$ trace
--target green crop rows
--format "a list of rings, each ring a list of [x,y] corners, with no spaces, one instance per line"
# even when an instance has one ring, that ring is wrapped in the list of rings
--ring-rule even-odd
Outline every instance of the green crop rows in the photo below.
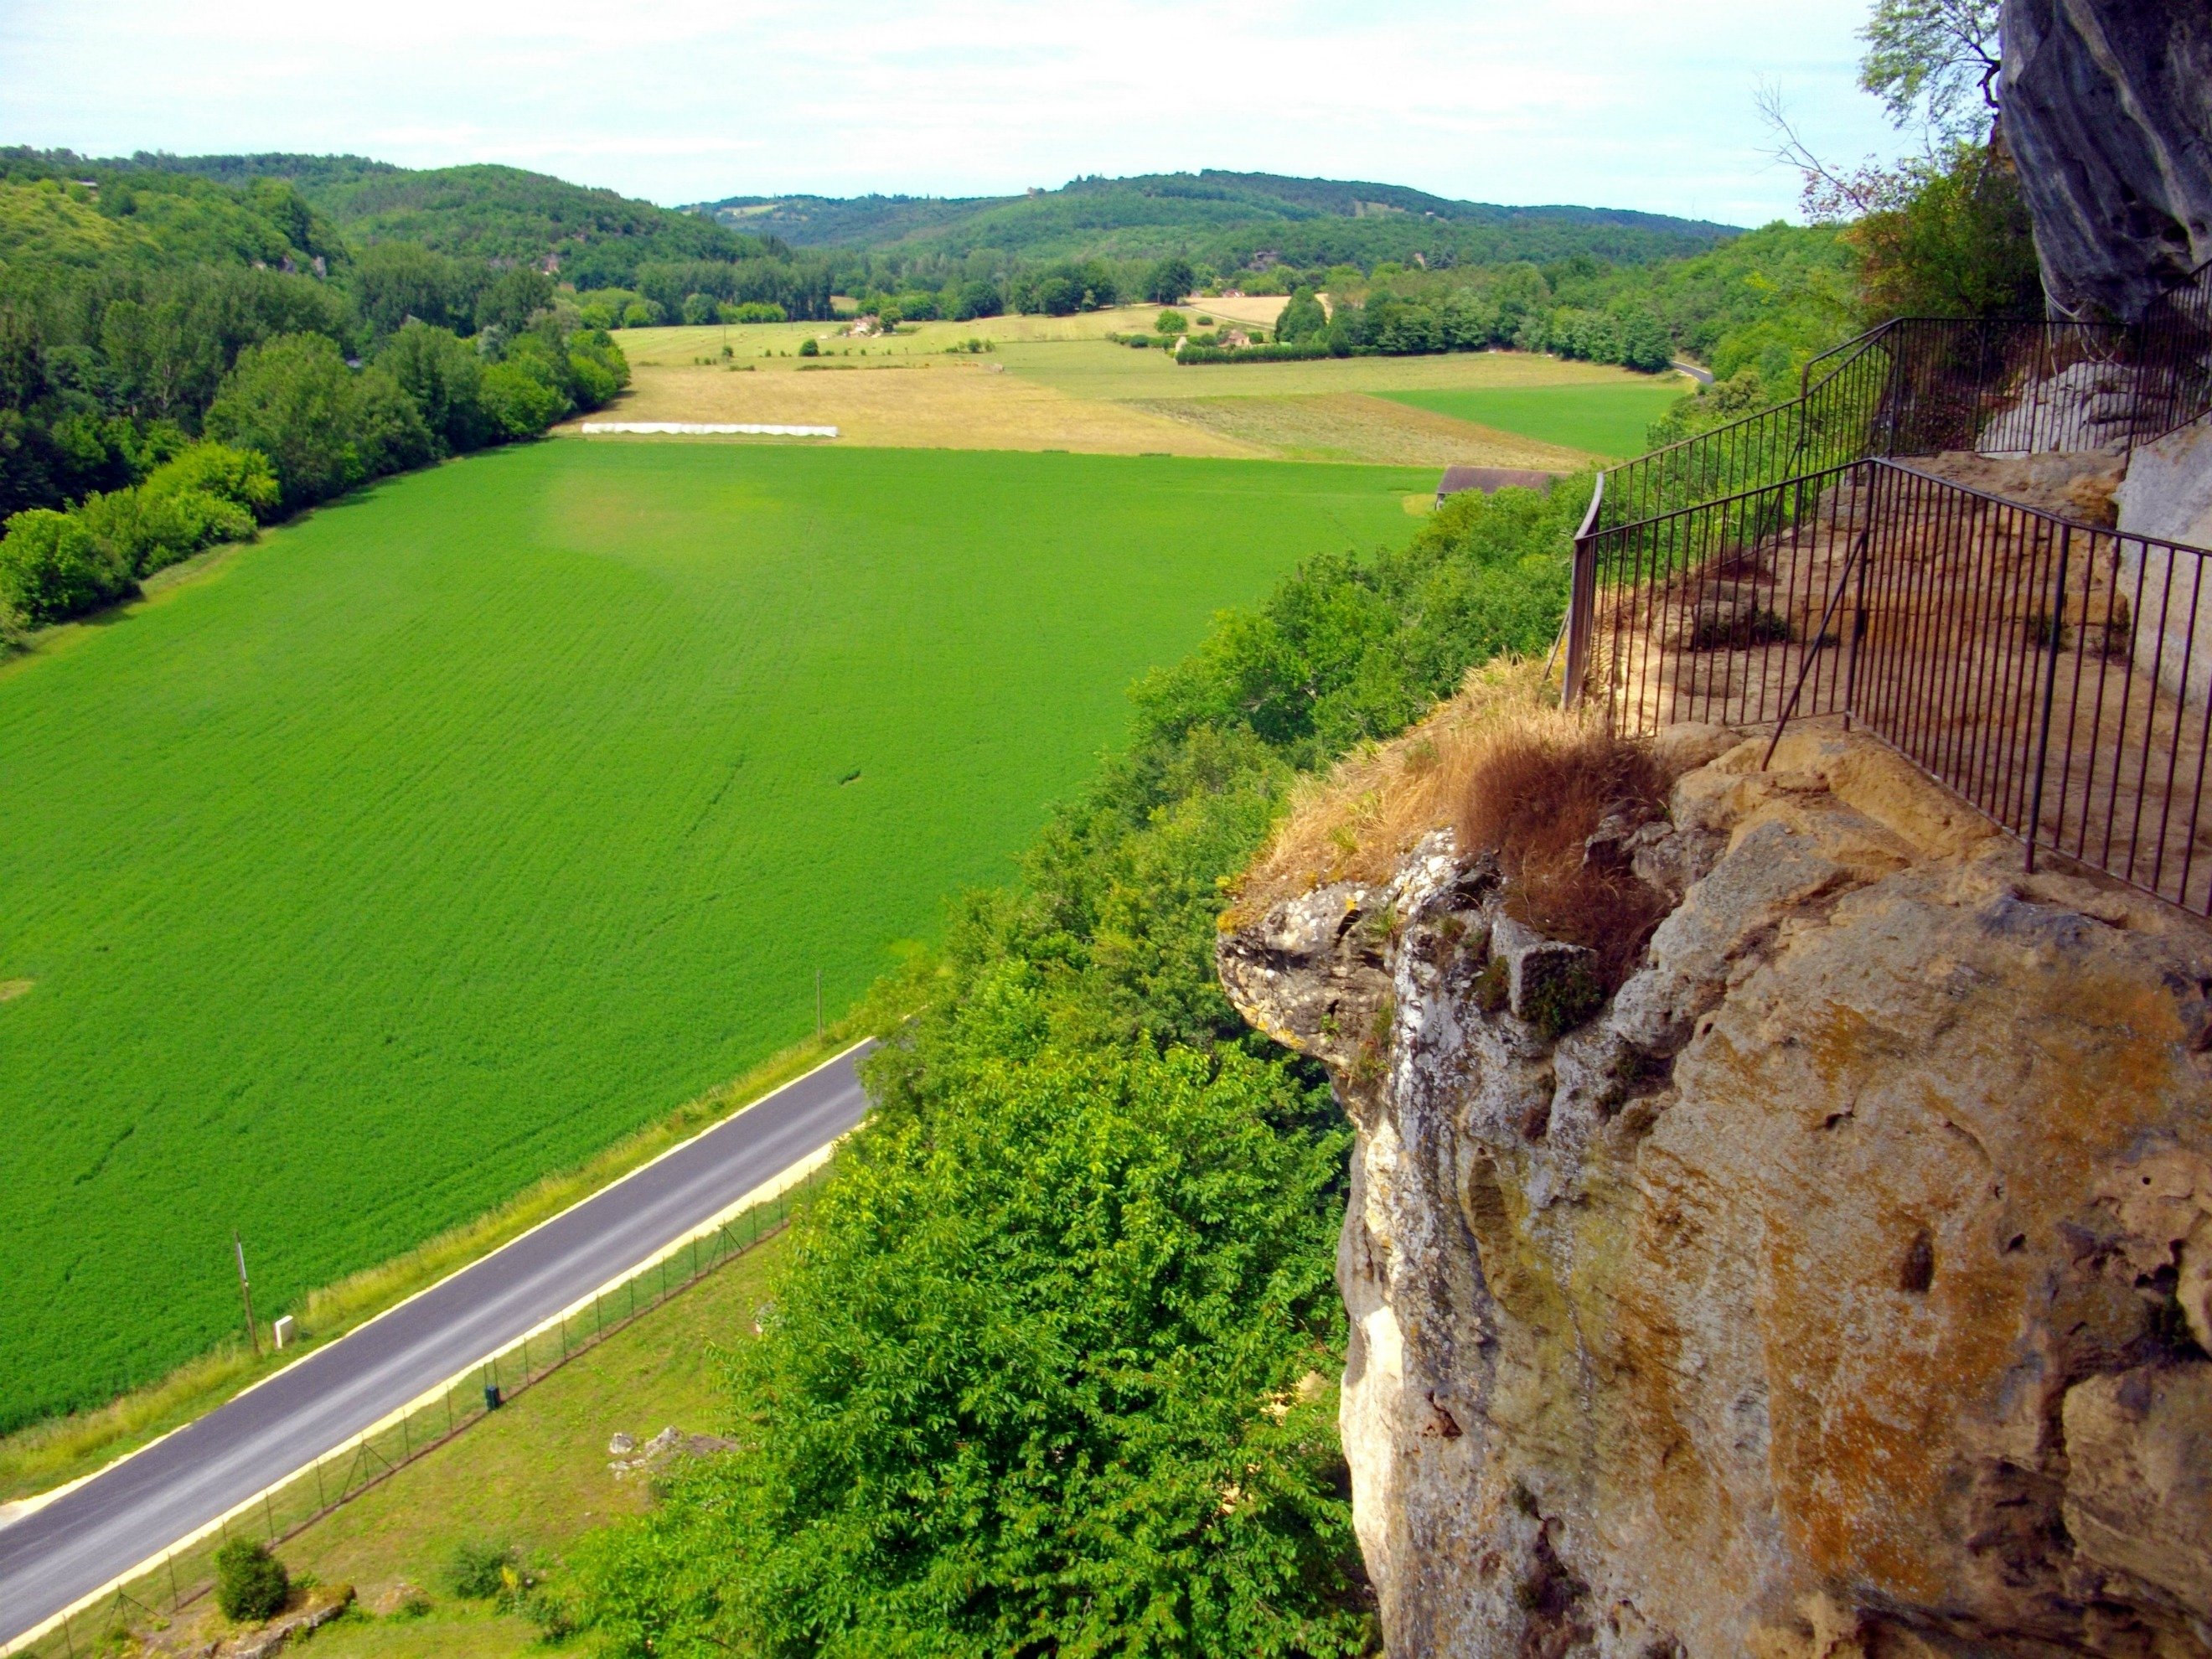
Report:
[[[1250,601],[1305,555],[1404,536],[1403,496],[1433,484],[1431,471],[1184,459],[562,441],[484,455],[390,483],[271,536],[225,568],[0,674],[0,981],[32,983],[1,1004],[0,1426],[101,1395],[185,1358],[237,1322],[230,1230],[248,1240],[261,1313],[476,1213],[811,1030],[818,966],[833,1013],[887,963],[894,942],[933,933],[949,892],[993,879],[1122,728],[1131,678],[1188,650],[1217,607]]]
[[[1647,450],[1646,429],[1691,387],[1681,379],[1671,379],[1649,385],[1634,383],[1386,392],[1377,394],[1411,406],[1612,459],[1632,456]]]

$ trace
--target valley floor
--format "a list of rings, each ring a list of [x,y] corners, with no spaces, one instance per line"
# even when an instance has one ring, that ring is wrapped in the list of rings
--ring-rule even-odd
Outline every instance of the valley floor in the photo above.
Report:
[[[835,425],[848,445],[1180,454],[1433,465],[1472,464],[1564,471],[1642,450],[1644,428],[1692,385],[1688,380],[1512,351],[1178,367],[1167,351],[1115,344],[1106,332],[1146,333],[1159,309],[1145,306],[1064,319],[1012,318],[919,325],[912,334],[856,339],[825,323],[628,330],[619,337],[633,364],[634,386],[613,407],[592,418]],[[989,341],[989,351],[955,350],[969,340]],[[824,355],[796,356],[808,339]]]

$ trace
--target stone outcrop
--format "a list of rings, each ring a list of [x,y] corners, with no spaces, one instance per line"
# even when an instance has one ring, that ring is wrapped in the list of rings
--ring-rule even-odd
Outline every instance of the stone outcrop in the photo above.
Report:
[[[1567,1656],[2193,1655],[2212,1642],[2212,934],[2108,884],[2023,869],[2017,848],[1885,749],[1832,732],[1795,732],[1765,769],[1764,744],[1709,729],[1672,735],[1711,759],[1680,776],[1668,815],[1606,847],[1673,904],[1633,975],[1597,1009],[1574,994],[1578,956],[1512,921],[1496,859],[1435,831],[1385,880],[1325,885],[1229,924],[1218,948],[1222,981],[1248,1019],[1327,1066],[1358,1132],[1339,1272],[1352,1329],[1340,1415],[1359,1535],[1394,1656]]]
[[[2082,319],[2140,320],[2160,291],[2212,255],[2212,9],[2197,0],[2004,0],[2002,15],[2003,126],[2032,214],[2047,295],[2056,314]]]

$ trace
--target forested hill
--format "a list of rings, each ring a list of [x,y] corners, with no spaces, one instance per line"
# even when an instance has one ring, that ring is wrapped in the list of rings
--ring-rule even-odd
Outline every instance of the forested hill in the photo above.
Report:
[[[283,155],[185,157],[144,154],[106,165],[195,176],[240,186],[263,179],[283,179],[356,244],[405,240],[455,257],[504,261],[556,262],[559,273],[585,288],[628,282],[643,264],[697,260],[726,261],[782,251],[702,216],[510,167],[486,163],[419,171],[358,157]]]
[[[699,207],[728,227],[778,237],[791,246],[963,256],[985,249],[1033,259],[1154,258],[1174,253],[1227,270],[1271,258],[1294,264],[1484,263],[1589,256],[1613,263],[1637,263],[1698,252],[1736,233],[1733,227],[1628,210],[1569,206],[1510,207],[1448,199],[1401,185],[1206,170],[1194,173],[1079,179],[1055,191],[973,198],[735,197]]]

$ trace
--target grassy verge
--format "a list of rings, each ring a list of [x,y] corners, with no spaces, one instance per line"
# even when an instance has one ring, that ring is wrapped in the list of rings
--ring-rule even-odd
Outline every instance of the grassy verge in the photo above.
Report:
[[[265,1351],[257,1357],[236,1339],[97,1410],[44,1422],[0,1439],[0,1503],[44,1492],[92,1474],[106,1463],[210,1411],[250,1386],[469,1264],[821,1063],[823,1060],[894,1022],[902,1011],[878,1000],[833,1026],[822,1037],[788,1048],[732,1082],[702,1095],[576,1168],[548,1176],[501,1206],[399,1256],[311,1293],[298,1315],[301,1340],[280,1356]]]
[[[453,1556],[461,1546],[507,1546],[533,1571],[557,1571],[565,1550],[580,1533],[650,1504],[649,1480],[611,1474],[607,1441],[618,1430],[642,1443],[667,1425],[691,1433],[716,1431],[728,1413],[715,1348],[747,1327],[764,1298],[784,1242],[775,1237],[559,1369],[462,1435],[402,1470],[285,1543],[278,1553],[292,1573],[356,1587],[361,1610],[313,1638],[316,1659],[389,1659],[432,1655],[483,1659],[530,1651],[539,1633],[523,1616],[453,1595],[446,1579]],[[168,1643],[210,1639],[228,1628],[202,1602],[167,1633]],[[416,1591],[428,1609],[402,1610]]]

